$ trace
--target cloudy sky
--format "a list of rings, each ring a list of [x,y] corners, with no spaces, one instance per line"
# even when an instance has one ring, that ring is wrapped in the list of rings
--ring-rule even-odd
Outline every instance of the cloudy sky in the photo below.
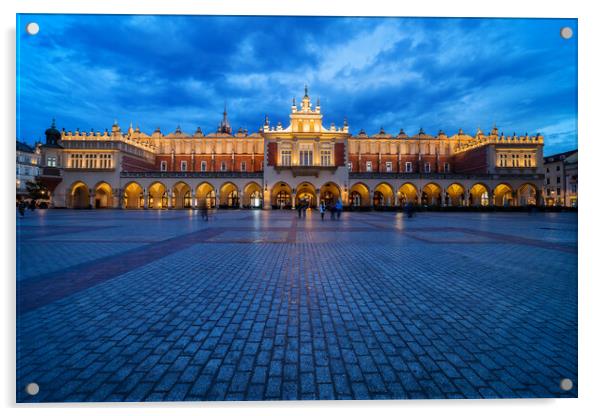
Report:
[[[451,135],[461,128],[472,135],[479,127],[487,133],[494,123],[506,134],[544,133],[546,155],[577,147],[577,20],[365,18],[155,16],[23,15],[17,21],[17,138],[30,142],[40,139],[54,116],[60,129],[109,129],[115,118],[124,129],[131,123],[150,133],[158,126],[166,134],[178,126],[191,133],[200,125],[204,132],[215,131],[226,101],[231,125],[257,131],[267,113],[273,124],[281,120],[286,127],[292,97],[302,98],[305,83],[314,102],[319,96],[326,125],[341,125],[346,116],[353,134],[363,128],[370,135],[382,128],[394,135],[402,128],[410,135],[422,128],[433,135],[440,129]],[[40,33],[35,36],[26,35],[24,27],[30,20],[40,23]],[[568,41],[559,37],[560,27],[571,26],[576,35]]]

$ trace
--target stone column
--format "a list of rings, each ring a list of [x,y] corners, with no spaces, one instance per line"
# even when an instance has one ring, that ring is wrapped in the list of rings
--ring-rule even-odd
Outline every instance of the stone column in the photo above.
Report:
[[[170,189],[167,190],[167,196],[168,204],[167,208],[170,209],[174,208],[173,207],[173,195],[174,195],[172,190]]]
[[[95,209],[95,193],[91,192],[89,192],[89,203],[91,208],[94,209]]]
[[[292,205],[292,209],[295,209],[296,207],[296,192],[291,194],[292,202],[291,200]]]
[[[197,207],[197,203],[195,191],[191,189],[191,207],[192,209],[196,209]]]
[[[148,209],[149,195],[149,193],[147,189],[145,187],[143,190],[143,209]]]
[[[369,205],[371,209],[374,209],[374,191],[371,190],[369,193]]]

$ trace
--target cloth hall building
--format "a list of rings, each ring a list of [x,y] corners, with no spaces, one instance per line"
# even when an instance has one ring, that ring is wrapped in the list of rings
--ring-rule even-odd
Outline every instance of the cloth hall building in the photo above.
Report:
[[[184,133],[179,127],[167,135],[157,129],[149,135],[131,126],[124,132],[116,121],[109,132],[58,131],[54,122],[46,132],[46,143],[41,146],[42,158],[39,180],[45,183],[51,191],[51,206],[72,208],[193,209],[205,204],[219,208],[294,208],[302,198],[314,206],[324,200],[328,204],[340,199],[345,206],[368,208],[400,207],[408,203],[430,206],[522,206],[543,203],[543,139],[542,135],[506,136],[495,127],[487,135],[479,129],[473,137],[461,130],[450,136],[441,131],[432,136],[422,130],[411,136],[401,130],[396,136],[383,131],[370,135],[362,130],[352,136],[346,119],[340,127],[325,124],[319,102],[313,105],[306,88],[305,94],[298,107],[293,99],[288,127],[271,125],[267,116],[260,132],[232,131],[225,109],[217,131],[205,135],[199,127],[193,134]]]

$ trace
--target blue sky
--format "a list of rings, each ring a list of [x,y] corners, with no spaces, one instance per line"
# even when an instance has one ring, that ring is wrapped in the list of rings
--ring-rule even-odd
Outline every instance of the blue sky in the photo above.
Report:
[[[159,126],[165,134],[179,126],[191,134],[199,125],[204,132],[215,131],[226,101],[231,125],[257,131],[267,114],[273,124],[281,121],[287,125],[292,96],[301,97],[306,83],[314,103],[319,96],[325,124],[341,125],[346,116],[353,134],[364,128],[369,135],[378,132],[381,126],[394,135],[402,128],[410,135],[422,128],[433,135],[440,129],[451,135],[461,128],[472,135],[479,127],[487,133],[494,123],[506,134],[542,133],[545,137],[545,155],[576,148],[577,144],[577,20],[573,19],[490,19],[253,17],[84,15],[20,15],[17,22],[17,138],[30,142],[40,139],[54,116],[60,129],[105,130],[117,119],[123,129],[131,123],[149,133]],[[30,20],[40,23],[40,33],[35,36],[26,35],[24,27]],[[558,35],[563,26],[570,26],[576,35],[568,41]]]

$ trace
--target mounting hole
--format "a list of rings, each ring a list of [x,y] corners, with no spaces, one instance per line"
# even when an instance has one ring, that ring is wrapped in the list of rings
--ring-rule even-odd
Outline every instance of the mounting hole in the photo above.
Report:
[[[560,388],[564,391],[570,391],[573,387],[573,383],[571,379],[567,378],[563,379],[562,379],[560,383]]]
[[[37,35],[40,29],[39,25],[35,22],[31,22],[26,25],[26,32],[30,35]]]
[[[36,383],[29,383],[26,387],[25,389],[26,393],[32,396],[34,396],[38,394],[40,389],[38,384]]]
[[[560,34],[563,39],[568,39],[572,38],[573,34],[573,32],[572,28],[568,27],[564,27],[560,30]]]

